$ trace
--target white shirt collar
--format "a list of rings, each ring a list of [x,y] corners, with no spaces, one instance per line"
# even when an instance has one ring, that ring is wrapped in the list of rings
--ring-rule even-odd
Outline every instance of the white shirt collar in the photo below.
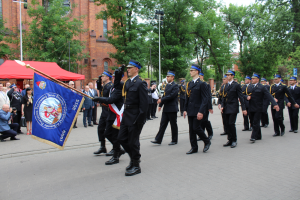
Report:
[[[137,75],[132,78],[130,78],[132,82],[132,80],[136,77],[139,75]]]
[[[275,85],[278,86],[280,85],[280,81],[278,84]]]
[[[234,80],[230,81],[232,82],[228,82],[230,86]]]
[[[194,83],[196,83],[196,81],[200,78],[198,78],[194,80],[193,79]]]

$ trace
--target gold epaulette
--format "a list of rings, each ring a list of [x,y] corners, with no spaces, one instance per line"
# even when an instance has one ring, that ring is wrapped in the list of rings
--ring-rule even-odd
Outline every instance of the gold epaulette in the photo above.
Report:
[[[188,90],[189,85],[188,87],[189,83],[188,81],[186,89],[187,93],[187,96],[190,97],[191,91]]]
[[[288,95],[286,94],[285,95],[288,99]]]
[[[246,94],[249,96],[251,96],[252,93],[249,93],[248,95],[248,90],[247,92],[248,87],[247,85],[246,90]]]
[[[122,96],[125,97],[126,100],[127,91],[126,93],[125,88],[126,83],[129,79],[129,78],[124,82],[122,90]]]
[[[145,81],[145,79],[144,79],[139,76],[139,78],[143,81]]]
[[[182,88],[182,87],[181,85],[181,91],[184,92],[186,91]]]

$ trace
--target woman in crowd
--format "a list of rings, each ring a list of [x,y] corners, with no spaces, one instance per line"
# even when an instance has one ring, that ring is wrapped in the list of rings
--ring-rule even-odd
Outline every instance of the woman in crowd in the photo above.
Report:
[[[27,89],[26,87],[26,95],[22,97],[22,116],[25,116],[27,128],[27,135],[33,134],[32,133],[32,121],[33,103],[33,99],[32,90],[29,86]]]

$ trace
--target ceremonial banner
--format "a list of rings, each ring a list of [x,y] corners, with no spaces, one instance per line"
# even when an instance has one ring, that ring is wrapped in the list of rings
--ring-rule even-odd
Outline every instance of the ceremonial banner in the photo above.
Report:
[[[76,120],[84,99],[83,97],[75,92],[60,85],[46,78],[35,73],[34,76],[34,100],[33,105],[32,128],[32,138],[45,143],[53,146],[61,150],[63,150],[66,142]]]

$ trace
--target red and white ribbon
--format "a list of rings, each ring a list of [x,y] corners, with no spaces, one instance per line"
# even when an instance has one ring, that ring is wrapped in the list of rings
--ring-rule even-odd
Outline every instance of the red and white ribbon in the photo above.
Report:
[[[117,106],[114,104],[109,104],[109,107],[112,112],[116,114],[116,118],[113,124],[113,127],[119,129],[120,127],[120,126],[122,119],[124,110],[124,106],[123,104],[120,111]]]

